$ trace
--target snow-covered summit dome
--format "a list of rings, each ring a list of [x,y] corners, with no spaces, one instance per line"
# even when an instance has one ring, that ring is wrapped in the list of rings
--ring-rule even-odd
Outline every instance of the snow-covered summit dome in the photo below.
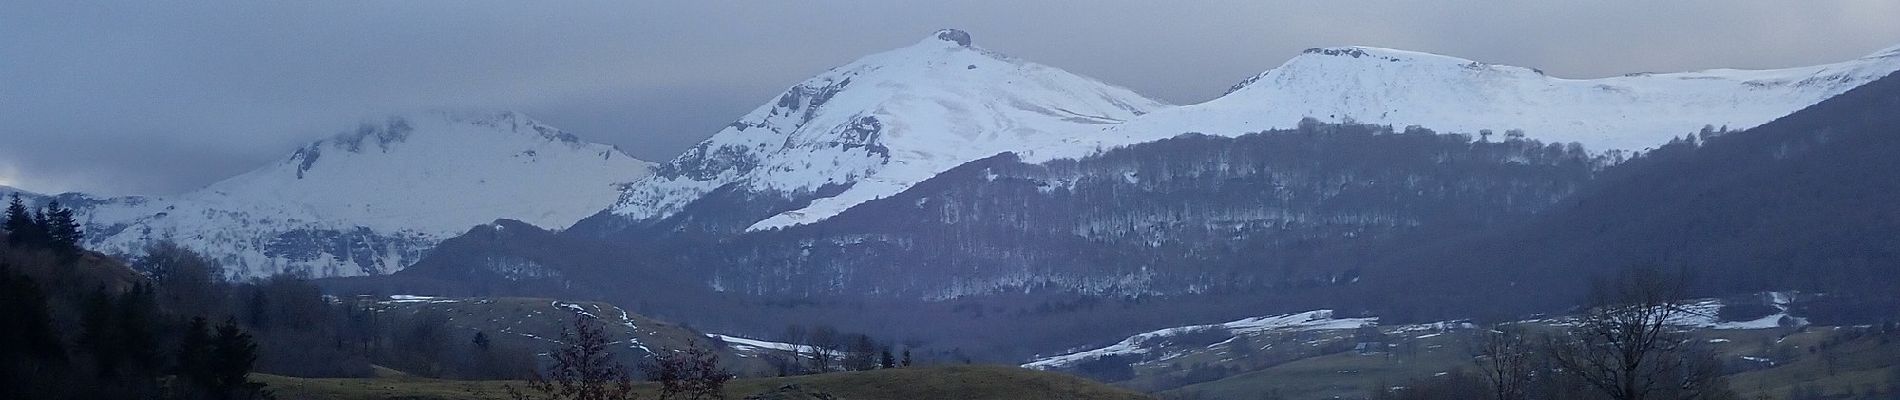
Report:
[[[956,29],[943,29],[938,31],[934,35],[934,39],[939,40],[953,42],[964,47],[970,47],[972,44],[971,36],[968,32]]]

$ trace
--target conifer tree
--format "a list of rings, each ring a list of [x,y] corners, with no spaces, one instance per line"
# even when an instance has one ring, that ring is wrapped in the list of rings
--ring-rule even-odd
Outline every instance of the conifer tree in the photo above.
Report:
[[[61,389],[47,379],[57,377],[65,363],[64,351],[54,325],[46,296],[35,282],[27,276],[14,274],[8,266],[0,262],[0,321],[7,321],[0,324],[0,398],[48,398]]]
[[[159,311],[156,304],[156,297],[152,287],[142,282],[133,286],[131,290],[118,296],[116,300],[113,324],[116,328],[117,343],[113,346],[125,358],[128,375],[139,378],[156,377],[162,367],[162,353],[158,343],[159,328],[157,324]]]
[[[215,380],[210,371],[211,339],[208,322],[204,317],[194,317],[190,322],[181,339],[174,355],[176,362],[173,372],[191,393],[208,393],[212,391]]]
[[[80,349],[91,357],[93,371],[101,378],[115,377],[125,355],[116,347],[119,342],[117,327],[113,320],[115,315],[112,298],[102,288],[88,295],[81,307],[80,334],[77,340]]]
[[[21,244],[33,236],[36,226],[30,213],[18,193],[14,193],[11,197],[5,213],[4,228],[9,235],[8,240],[10,244]]]
[[[248,382],[247,377],[258,359],[257,346],[253,341],[251,335],[240,330],[234,319],[227,319],[217,330],[212,342],[208,371],[214,393],[220,398],[255,398],[260,389]]]
[[[65,255],[75,255],[80,249],[80,243],[84,237],[80,226],[76,220],[74,210],[60,205],[56,200],[49,202],[46,212],[46,221],[42,226],[46,234],[46,238],[55,250]]]
[[[8,245],[41,245],[40,237],[45,237],[40,228],[40,221],[45,218],[39,218],[27,209],[27,204],[19,198],[19,193],[13,193],[13,197],[6,208],[6,233],[8,233]]]
[[[56,210],[62,207],[57,200],[50,200],[45,206],[35,210],[35,224],[38,225],[44,231],[49,225],[50,210]]]

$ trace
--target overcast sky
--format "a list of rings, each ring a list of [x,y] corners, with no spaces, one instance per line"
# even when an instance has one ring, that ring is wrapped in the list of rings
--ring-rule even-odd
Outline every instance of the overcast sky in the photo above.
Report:
[[[609,1],[593,2],[485,1],[127,2],[99,5],[64,1],[11,0],[0,5],[0,183],[43,192],[85,191],[109,194],[165,194],[186,191],[285,156],[299,144],[329,136],[376,114],[421,109],[517,109],[590,140],[618,145],[636,157],[662,162],[802,79],[867,54],[910,44],[943,26],[968,30],[978,46],[1122,85],[1164,101],[1183,104],[1205,101],[1245,77],[1267,70],[1310,46],[1367,45],[1440,53],[1488,62],[1540,68],[1555,76],[1575,78],[1721,67],[1770,68],[1817,64],[1851,59],[1900,42],[1900,2],[1890,0],[1302,1],[723,1]]]

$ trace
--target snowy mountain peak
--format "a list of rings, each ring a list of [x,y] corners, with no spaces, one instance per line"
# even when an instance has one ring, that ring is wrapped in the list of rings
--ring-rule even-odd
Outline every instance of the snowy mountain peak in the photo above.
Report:
[[[774,193],[795,202],[810,201],[810,206],[762,220],[755,229],[801,224],[826,218],[854,204],[891,194],[963,162],[1043,143],[1052,143],[1161,108],[1162,104],[1126,90],[1053,68],[1031,63],[974,47],[967,32],[943,29],[914,45],[868,56],[805,80],[673,160],[656,168],[656,175],[633,186],[612,211],[617,215],[635,220],[663,218],[718,187],[735,183],[754,193]],[[826,187],[839,193],[816,194]]]
[[[1462,73],[1536,77],[1544,73],[1535,69],[1485,63],[1457,57],[1421,52],[1366,46],[1307,48],[1280,66],[1258,74],[1230,87],[1224,95],[1233,94],[1263,79],[1272,78],[1280,79],[1288,75],[1337,75],[1346,73],[1380,75],[1393,70],[1437,70],[1455,74]],[[1392,82],[1398,86],[1404,82]]]
[[[608,145],[591,143],[518,113],[465,113],[431,112],[380,118],[301,147],[282,160],[179,196],[105,199],[86,211],[94,248],[110,253],[133,254],[148,243],[166,238],[219,257],[240,277],[260,277],[279,272],[303,270],[316,276],[360,275],[392,272],[413,262],[439,241],[502,217],[551,228],[563,228],[613,202],[622,184],[645,177],[651,166]]]
[[[1384,48],[1363,46],[1347,46],[1345,47],[1311,48],[1304,50],[1296,60],[1308,57],[1340,57],[1356,59],[1365,58],[1373,60],[1389,62],[1402,62],[1426,59],[1455,63],[1470,62],[1468,60],[1428,53],[1416,52]]]
[[[1431,53],[1366,46],[1349,46],[1347,47],[1321,48],[1308,49],[1277,69],[1284,69],[1300,65],[1327,62],[1340,62],[1397,63],[1405,63],[1414,66],[1428,66],[1508,73],[1529,73],[1537,75],[1544,75],[1541,70],[1513,66],[1492,64],[1456,57]]]
[[[365,120],[354,130],[339,133],[328,139],[320,140],[299,149],[298,153],[321,152],[324,148],[355,153],[360,153],[374,145],[373,149],[385,152],[409,139],[409,135],[416,132],[416,125],[454,124],[493,128],[467,131],[451,130],[423,130],[424,134],[475,134],[530,135],[546,141],[580,144],[579,138],[516,112],[458,112],[436,111],[406,115],[393,115],[373,120]],[[478,136],[465,139],[484,140]]]
[[[16,193],[24,197],[35,197],[40,196],[36,193],[9,186],[0,185],[0,197],[6,197]]]

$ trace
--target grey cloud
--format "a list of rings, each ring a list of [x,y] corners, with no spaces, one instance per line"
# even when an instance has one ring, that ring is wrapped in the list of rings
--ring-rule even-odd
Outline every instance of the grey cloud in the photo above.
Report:
[[[883,1],[763,2],[750,1],[564,3],[469,1],[191,3],[123,2],[107,6],[30,0],[0,11],[0,122],[0,183],[44,191],[82,190],[109,193],[166,193],[188,190],[281,156],[302,142],[322,137],[363,117],[387,112],[433,108],[516,108],[593,140],[616,144],[639,157],[661,161],[805,77],[868,53],[905,45],[943,26],[972,31],[977,45],[1127,86],[1170,103],[1205,101],[1240,79],[1276,65],[1306,47],[1359,44],[1434,52],[1490,62],[1537,67],[1564,78],[1722,67],[1765,68],[1846,60],[1900,42],[1900,3],[1882,0],[1812,2],[1733,0],[1546,2],[1474,1],[1040,1],[895,2]]]

